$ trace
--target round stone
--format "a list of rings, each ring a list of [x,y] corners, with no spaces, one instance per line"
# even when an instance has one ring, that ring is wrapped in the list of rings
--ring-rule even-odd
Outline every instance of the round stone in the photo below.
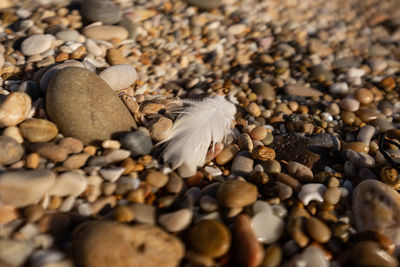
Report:
[[[363,142],[352,142],[350,143],[343,143],[342,145],[342,149],[345,150],[352,150],[358,152],[368,153],[369,151],[369,145]]]
[[[168,176],[158,171],[150,171],[146,176],[146,182],[152,186],[158,188],[164,187],[167,184],[168,180]]]
[[[79,39],[80,33],[78,31],[74,30],[64,30],[57,32],[55,35],[57,39],[64,41],[77,41]]]
[[[128,206],[124,205],[120,206],[117,206],[113,211],[113,215],[116,220],[117,221],[123,223],[128,223],[134,220],[135,216],[135,214],[132,208]]]
[[[50,48],[52,43],[52,38],[48,35],[38,34],[36,34],[31,36],[24,40],[21,44],[21,51],[25,56],[29,56],[42,53]]]
[[[246,182],[241,180],[228,180],[221,184],[218,190],[217,194],[217,198],[219,202],[222,206],[233,208],[241,208],[251,204],[255,202],[258,194],[257,187],[252,184]]]
[[[236,145],[231,144],[229,145],[224,147],[224,148],[220,154],[216,157],[216,163],[219,165],[224,165],[233,159],[235,156],[240,150],[238,146]]]
[[[53,143],[47,142],[45,143],[37,143],[31,146],[31,151],[39,153],[41,156],[53,162],[61,162],[63,161],[67,158],[68,154],[67,150],[63,147],[55,144]]]
[[[102,26],[95,26],[87,27],[83,29],[83,34],[88,38],[98,40],[103,40],[108,41],[112,39],[117,38],[123,40],[125,40],[128,36],[128,31],[124,28],[120,26],[100,25]]]
[[[256,126],[255,128],[251,130],[250,135],[252,139],[256,140],[260,140],[260,141],[267,137],[267,131],[264,127],[260,126]]]
[[[6,136],[0,136],[0,165],[8,165],[20,160],[24,153],[24,150],[22,146],[14,139],[10,137]]]
[[[6,96],[2,95],[0,97],[0,127],[14,126],[20,123],[28,117],[31,107],[31,98],[26,93],[20,92],[13,92]]]
[[[71,67],[67,67],[57,72],[54,76],[49,85],[47,90],[46,105],[47,112],[51,120],[55,122],[61,132],[66,136],[74,137],[81,140],[86,144],[96,142],[100,140],[112,139],[112,135],[119,132],[129,131],[133,127],[137,127],[135,122],[121,100],[117,97],[109,86],[98,76],[92,72],[83,68]]]
[[[276,98],[276,94],[274,89],[270,84],[266,82],[261,82],[263,83],[259,83],[255,84],[252,90],[254,93],[261,96],[265,99],[269,100],[273,100]]]
[[[339,188],[337,187],[331,187],[326,189],[323,195],[324,200],[328,203],[334,205],[336,205],[339,201],[341,196],[341,192]]]
[[[53,186],[50,190],[49,193],[51,195],[63,197],[68,196],[72,196],[76,197],[83,193],[86,189],[87,185],[87,180],[85,176],[77,172],[65,172],[60,175],[57,178],[54,185]]]
[[[0,175],[0,202],[6,205],[10,205],[18,208],[21,207],[36,204],[53,185],[55,180],[55,174],[48,170],[41,170],[25,171],[7,172]]]
[[[180,240],[157,227],[146,224],[131,226],[114,222],[100,221],[92,221],[80,225],[73,235],[71,250],[74,263],[79,266],[95,267],[118,266],[143,267],[171,267],[178,266],[181,259],[184,255],[184,246]]]
[[[251,220],[251,225],[253,229],[254,233],[257,238],[259,242],[266,244],[271,244],[276,242],[280,238],[284,231],[284,223],[282,219],[273,213],[272,208],[255,214]],[[268,222],[267,224],[264,222]]]
[[[352,125],[354,122],[356,118],[355,114],[352,112],[345,111],[344,113],[343,111],[342,118],[343,122],[348,125]]]
[[[231,234],[228,228],[222,223],[218,221],[214,220],[201,220],[192,227],[190,231],[190,243],[195,250],[201,254],[214,258],[219,257],[227,253],[231,245]]]
[[[262,163],[264,171],[268,173],[280,173],[281,171],[281,165],[278,160],[273,159],[265,161]]]
[[[137,156],[146,155],[150,153],[153,147],[152,142],[149,136],[143,132],[141,131],[134,131],[126,134],[122,137],[120,141],[122,148],[126,149],[130,151],[131,151],[131,156],[133,157]]]
[[[43,119],[37,119],[33,118],[25,121],[19,125],[20,130],[24,138],[33,143],[40,142],[46,142],[51,140],[57,136],[58,132],[57,126],[53,123],[47,120]]]
[[[25,141],[24,140],[19,128],[15,126],[11,126],[6,128],[5,128],[2,134],[5,136],[13,138],[17,143],[21,144]]]
[[[69,137],[65,137],[67,138],[63,138],[59,141],[58,145],[62,147],[69,153],[80,153],[83,149],[83,143],[79,140],[75,138]]]
[[[115,91],[121,90],[126,88],[133,84],[136,80],[137,78],[136,69],[131,66],[127,64],[122,64],[120,65],[115,65],[107,68],[102,71],[99,75],[100,77],[104,79],[111,88]]]
[[[216,8],[220,5],[222,4],[222,0],[184,0],[189,4],[198,6],[199,8],[206,9],[211,9]]]
[[[306,219],[306,227],[308,235],[314,240],[320,243],[324,243],[328,242],[331,238],[331,232],[328,226],[320,220],[318,218],[312,217]]]
[[[232,163],[231,172],[236,175],[244,176],[245,177],[249,175],[253,170],[254,161],[251,157],[250,153],[246,151],[240,151],[235,157]]]
[[[373,102],[374,96],[372,92],[368,89],[364,88],[359,88],[361,89],[357,89],[354,93],[354,97],[362,104],[369,104]]]
[[[353,98],[347,97],[343,99],[339,102],[339,105],[343,110],[353,112],[358,110],[360,106],[360,102]]]
[[[82,5],[81,10],[82,16],[90,22],[100,21],[105,24],[114,24],[120,21],[122,16],[122,12],[118,6],[111,0],[85,0]]]

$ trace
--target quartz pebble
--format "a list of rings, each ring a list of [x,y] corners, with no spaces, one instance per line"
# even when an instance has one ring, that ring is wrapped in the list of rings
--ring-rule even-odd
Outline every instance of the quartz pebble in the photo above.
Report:
[[[55,181],[55,174],[48,170],[35,170],[31,171],[25,171],[9,172],[0,174],[0,200],[3,204],[10,205],[17,207],[21,207],[36,204],[53,185]]]
[[[271,244],[275,242],[280,238],[283,233],[284,229],[284,223],[282,219],[274,214],[272,208],[270,208],[263,211],[256,213],[251,220],[251,225],[255,235],[259,242],[266,244]],[[269,224],[265,224],[266,221]]]
[[[25,56],[29,56],[42,53],[43,52],[49,49],[52,43],[52,39],[49,35],[37,34],[29,37],[22,42],[21,47],[21,51]]]
[[[303,263],[310,267],[326,267],[330,266],[329,261],[327,260],[323,250],[315,246],[309,246],[302,252],[301,257],[300,257]]]
[[[326,189],[326,186],[322,184],[312,183],[310,183],[302,186],[301,190],[298,194],[298,198],[301,200],[304,205],[308,205],[311,201],[314,201],[323,202],[323,194]]]
[[[115,65],[107,68],[102,71],[99,75],[100,77],[104,79],[111,88],[115,91],[121,90],[131,85],[135,82],[137,77],[136,70],[131,66],[127,64],[124,64],[120,65]]]

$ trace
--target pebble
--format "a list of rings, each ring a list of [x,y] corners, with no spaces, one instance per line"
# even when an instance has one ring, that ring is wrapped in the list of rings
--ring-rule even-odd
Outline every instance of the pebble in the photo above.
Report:
[[[156,211],[154,206],[149,205],[145,204],[135,203],[131,205],[131,206],[135,214],[135,221],[139,223],[149,224],[151,225],[155,225],[156,221],[155,214]]]
[[[129,34],[128,31],[124,28],[120,26],[100,25],[102,26],[95,26],[87,27],[83,29],[83,34],[88,38],[96,40],[101,40],[108,41],[112,39],[117,38],[121,40],[126,40]]]
[[[264,127],[260,126],[256,126],[255,128],[251,130],[250,135],[252,139],[256,140],[260,140],[260,141],[266,138],[267,136],[267,131]]]
[[[165,186],[167,184],[168,180],[168,176],[158,171],[150,171],[146,176],[146,182],[152,186],[157,188],[161,188]]]
[[[351,150],[356,152],[367,153],[369,152],[369,145],[363,142],[352,142],[350,143],[342,143],[342,150]]]
[[[356,166],[360,168],[372,168],[375,166],[375,162],[374,158],[370,155],[366,153],[362,152],[358,152],[351,150],[347,150],[346,153],[346,157]]]
[[[184,247],[179,239],[166,233],[158,227],[149,225],[139,225],[131,226],[114,222],[100,221],[92,221],[80,225],[73,235],[71,247],[72,257],[76,265],[91,267],[116,266],[129,266],[133,267],[144,266],[156,266],[167,267],[178,266],[181,259],[184,255]]]
[[[334,73],[327,69],[324,65],[320,64],[319,65],[315,65],[311,67],[310,72],[310,76],[314,79],[319,81],[320,82],[328,82],[333,80],[335,76]]]
[[[128,223],[134,220],[135,216],[133,209],[130,207],[125,205],[123,206],[117,206],[113,211],[113,215],[116,220],[117,221],[121,223]]]
[[[53,139],[57,136],[58,132],[57,126],[53,123],[47,120],[43,119],[37,119],[33,118],[31,119],[25,120],[24,122],[19,125],[20,131],[24,138],[30,142],[34,143],[41,142],[45,142],[49,141]]]
[[[52,38],[48,35],[39,34],[35,34],[35,35],[30,36],[24,40],[21,44],[21,52],[26,56],[30,56],[44,52],[49,49],[50,49],[52,42]]]
[[[364,88],[359,88],[361,89],[357,89],[354,93],[354,97],[362,104],[369,104],[373,102],[374,96],[372,92],[368,89]]]
[[[329,267],[330,263],[326,256],[324,251],[320,248],[319,247],[310,245],[302,252],[300,258],[303,264],[304,264],[308,267]]]
[[[4,64],[5,61],[4,56],[1,52],[0,55],[0,68],[2,68]]]
[[[22,144],[24,140],[22,135],[18,127],[14,126],[11,126],[4,129],[2,135],[5,136],[9,137],[14,139],[17,143]]]
[[[17,208],[26,206],[36,204],[53,185],[55,181],[55,174],[48,170],[34,170],[30,171],[24,171],[8,172],[0,174],[0,201],[4,204],[13,206]]]
[[[64,148],[67,152],[67,153],[71,154],[80,153],[83,149],[83,143],[79,140],[75,138],[69,137],[65,137],[60,140],[58,144],[59,146]]]
[[[126,149],[130,151],[132,157],[138,156],[145,155],[150,153],[153,147],[152,142],[149,136],[143,132],[141,131],[133,131],[123,135],[120,141],[122,148]]]
[[[234,251],[235,262],[240,266],[254,267],[259,266],[263,259],[264,255],[264,249],[257,239],[252,229],[250,217],[244,214],[241,214],[236,217],[233,229]]]
[[[111,139],[113,133],[130,130],[137,125],[124,105],[108,86],[100,77],[88,70],[75,67],[68,67],[59,71],[55,74],[48,87],[46,101],[46,109],[51,120],[55,122],[61,132],[66,136],[70,136],[79,139],[85,143],[91,143],[100,140]]]
[[[155,118],[149,122],[150,137],[154,140],[157,141],[161,141],[165,139],[168,135],[170,129],[172,128],[173,124],[172,120],[166,117],[160,116]]]
[[[89,154],[85,153],[80,153],[78,154],[72,155],[67,158],[63,163],[63,167],[67,170],[75,170],[80,168],[84,166],[89,158],[90,156]]]
[[[14,139],[10,137],[6,136],[0,136],[0,165],[8,165],[16,162],[21,159],[24,153],[24,148]]]
[[[339,94],[344,95],[348,93],[349,89],[349,88],[346,82],[341,82],[337,83],[331,84],[329,89],[331,94]]]
[[[281,165],[278,160],[273,159],[272,160],[268,160],[263,162],[262,164],[263,168],[266,173],[280,173],[281,171]]]
[[[221,257],[229,251],[231,244],[232,239],[230,231],[224,224],[218,221],[214,220],[201,220],[192,227],[190,231],[190,237],[189,235],[190,243],[195,251],[203,255],[214,258]]]
[[[242,133],[238,138],[238,144],[241,150],[243,151],[247,151],[251,152],[253,149],[253,143],[251,137],[246,133]]]
[[[112,149],[105,151],[103,154],[105,159],[107,163],[111,164],[120,162],[124,160],[130,156],[131,154],[131,152],[127,150],[121,149]]]
[[[86,190],[87,186],[87,181],[85,176],[77,172],[64,172],[56,178],[56,180],[52,188],[50,189],[49,194],[52,195],[61,197],[70,196],[77,197],[83,193]]]
[[[125,170],[125,168],[119,167],[114,167],[110,168],[103,168],[99,170],[99,174],[106,180],[110,182],[114,182],[118,180],[124,172]]]
[[[375,133],[375,127],[374,127],[370,125],[365,125],[367,126],[362,127],[359,131],[357,135],[356,140],[358,142],[362,142],[368,145],[369,145],[371,140]]]
[[[199,0],[184,0],[189,4],[198,6],[199,8],[206,9],[211,9],[216,8],[222,4],[224,2],[221,0],[205,0],[207,1]]]
[[[226,146],[225,146],[221,153],[216,157],[216,163],[219,165],[224,165],[232,160],[235,156],[240,150],[238,146],[236,145],[231,144]]]
[[[299,85],[295,84],[293,85],[289,85],[285,86],[284,91],[287,94],[295,96],[306,97],[317,97],[323,95],[321,94],[323,93],[316,89],[303,86],[304,85]]]
[[[328,242],[331,238],[331,232],[328,226],[323,222],[317,218],[313,217],[311,217],[306,219],[306,227],[308,235],[314,240],[319,243],[324,243]]]
[[[287,168],[288,174],[292,175],[297,178],[300,182],[304,183],[308,183],[313,181],[313,174],[311,170],[306,166],[297,162],[293,161],[289,162],[288,161]]]
[[[326,186],[322,184],[312,183],[308,184],[306,184],[301,187],[301,191],[298,193],[298,197],[302,203],[306,206],[312,201],[324,202],[323,201],[323,196],[325,189],[326,191]]]
[[[257,213],[251,218],[251,225],[254,233],[258,241],[264,244],[272,244],[276,242],[282,235],[284,231],[284,223],[282,219],[274,214],[272,208],[269,208],[265,210]],[[268,221],[268,224],[264,223]],[[268,203],[264,203],[268,205]]]
[[[68,155],[68,154],[66,149],[60,146],[53,143],[49,143],[48,142],[44,143],[39,143],[33,144],[30,148],[32,152],[36,152],[42,156],[43,157],[55,163],[65,161]]]
[[[116,65],[126,65],[127,61],[126,57],[123,55],[121,51],[115,48],[108,48],[107,51],[106,58],[108,63],[113,66]],[[136,76],[136,71],[135,73],[135,78]],[[133,71],[128,71],[131,72]],[[128,78],[129,80],[129,77]]]
[[[100,21],[105,24],[114,24],[120,21],[122,16],[122,12],[118,6],[111,0],[85,0],[81,7],[81,12],[83,17],[90,22]]]
[[[261,82],[263,83],[258,83],[253,86],[252,90],[255,94],[259,95],[265,99],[270,100],[274,100],[276,97],[276,93],[274,89],[270,84],[266,82]]]
[[[260,266],[265,267],[279,267],[282,261],[283,253],[282,248],[278,245],[274,244],[269,246],[268,247],[265,251],[265,255],[263,260]]]
[[[193,212],[189,209],[181,209],[176,211],[160,215],[158,219],[159,224],[165,229],[170,232],[178,232],[183,230],[187,228],[190,224],[192,220],[193,214]]]
[[[55,35],[57,39],[67,42],[70,41],[78,41],[80,34],[78,31],[74,30],[64,30],[57,32]]]
[[[131,66],[127,64],[124,64],[120,65],[115,65],[107,68],[100,72],[99,76],[104,79],[107,83],[114,91],[118,91],[126,88],[133,84],[136,80],[137,78],[136,69]]]
[[[218,201],[222,206],[232,208],[241,208],[251,204],[255,202],[258,194],[257,187],[252,184],[246,182],[241,180],[230,180],[226,181],[219,186],[217,196]]]
[[[391,239],[396,244],[396,251],[399,247],[400,243],[400,238],[399,219],[395,216],[400,208],[400,197],[398,192],[391,187],[377,180],[368,179],[361,182],[355,187],[352,198],[353,200],[352,210],[354,215],[356,228],[361,232],[371,230],[377,230]]]
[[[52,67],[45,72],[42,77],[40,81],[40,89],[42,93],[45,93],[52,77],[59,71],[67,67],[76,67],[85,68],[84,64],[78,61],[74,60],[69,60],[59,64],[58,64]]]
[[[15,126],[25,120],[28,116],[31,109],[31,99],[28,94],[21,92],[13,92],[6,96],[2,95],[0,97],[0,127]]]
[[[355,266],[382,266],[393,267],[398,266],[399,263],[395,256],[389,254],[387,251],[383,250],[381,246],[377,243],[372,241],[361,241],[354,246],[351,250],[349,254],[350,254],[351,262]]]
[[[340,189],[337,187],[331,187],[326,189],[323,195],[324,200],[328,203],[334,205],[335,205],[339,202],[341,195]]]
[[[254,161],[251,157],[251,153],[244,151],[237,153],[232,163],[231,171],[233,174],[243,176],[247,176],[252,172],[253,168]]]
[[[22,266],[26,261],[34,249],[31,243],[21,241],[6,239],[0,239],[0,261],[4,267],[13,266]]]
[[[343,110],[353,112],[358,110],[360,106],[360,102],[353,98],[347,97],[343,99],[339,102],[339,105]]]
[[[218,210],[218,203],[216,199],[210,196],[204,195],[206,196],[202,196],[199,202],[199,205],[201,209],[207,212],[212,212]]]

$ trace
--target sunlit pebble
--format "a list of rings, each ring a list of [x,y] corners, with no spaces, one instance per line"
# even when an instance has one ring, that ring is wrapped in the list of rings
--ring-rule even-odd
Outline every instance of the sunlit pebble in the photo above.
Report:
[[[323,202],[323,194],[326,189],[326,186],[322,184],[312,183],[308,184],[306,184],[302,186],[301,190],[298,194],[298,198],[302,201],[303,204],[307,206],[311,201],[314,201]]]

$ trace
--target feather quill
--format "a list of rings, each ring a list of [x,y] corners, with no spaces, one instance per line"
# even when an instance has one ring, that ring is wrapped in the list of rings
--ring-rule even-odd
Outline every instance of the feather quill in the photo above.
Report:
[[[183,166],[189,176],[194,174],[197,168],[204,165],[207,152],[210,145],[219,142],[223,142],[230,131],[236,110],[235,105],[225,99],[223,96],[218,95],[213,97],[209,97],[199,102],[196,101],[184,100],[184,102],[187,106],[181,111],[173,126],[168,133],[167,137],[159,143],[168,143],[164,149],[163,154],[164,163],[171,163],[172,170]]]

